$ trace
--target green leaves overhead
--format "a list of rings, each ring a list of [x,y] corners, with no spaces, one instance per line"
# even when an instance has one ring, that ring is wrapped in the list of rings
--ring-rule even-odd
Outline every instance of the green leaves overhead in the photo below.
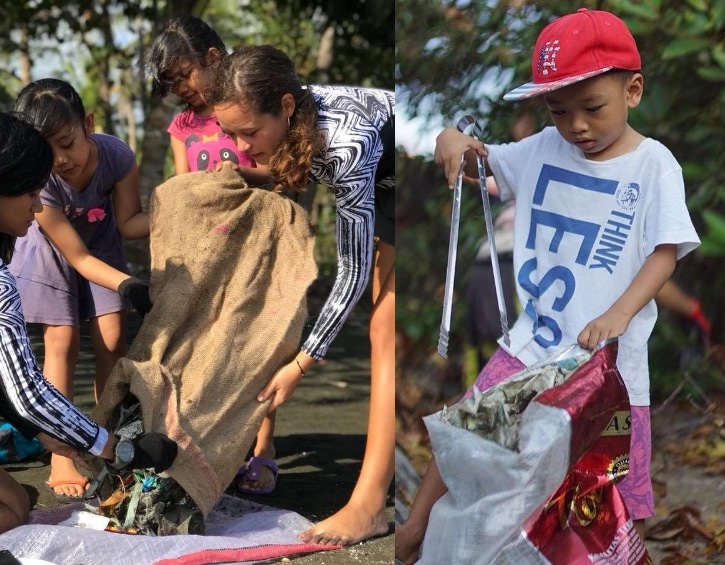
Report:
[[[709,39],[691,38],[678,38],[667,45],[662,52],[662,58],[665,60],[677,58],[681,56],[708,50],[711,46],[711,42]]]
[[[559,0],[542,3],[514,0],[463,3],[449,0],[398,0],[396,16],[397,37],[396,84],[402,100],[408,102],[402,110],[414,116],[434,117],[445,116],[451,122],[457,114],[474,113],[486,126],[489,141],[508,140],[508,124],[519,106],[502,103],[500,93],[529,79],[531,50],[539,32],[549,21],[572,10],[571,3]],[[725,2],[718,0],[602,0],[581,2],[584,7],[614,11],[624,19],[634,34],[642,56],[645,81],[645,94],[639,107],[630,113],[630,122],[636,129],[665,143],[681,161],[703,163],[712,174],[707,178],[686,177],[688,194],[698,192],[698,204],[704,206],[716,203],[717,188],[725,185],[725,173],[721,164],[725,149],[725,40]]]

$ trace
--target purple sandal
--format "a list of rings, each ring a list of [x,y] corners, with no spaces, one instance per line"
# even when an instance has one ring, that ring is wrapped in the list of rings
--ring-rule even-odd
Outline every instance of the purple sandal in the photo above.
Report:
[[[237,477],[240,479],[237,487],[240,492],[247,494],[269,494],[275,490],[279,471],[274,459],[259,457],[251,457],[249,461],[238,472]],[[245,481],[260,481],[260,468],[263,466],[269,468],[273,474],[273,480],[272,484],[260,489],[252,489],[244,485]]]

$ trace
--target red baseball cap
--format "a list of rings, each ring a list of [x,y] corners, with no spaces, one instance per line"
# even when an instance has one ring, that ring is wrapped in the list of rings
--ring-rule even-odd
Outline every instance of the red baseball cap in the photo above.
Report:
[[[533,81],[518,87],[503,96],[504,100],[511,101],[519,100],[543,94],[615,69],[641,71],[641,59],[634,39],[623,21],[610,12],[590,10],[583,8],[576,12],[559,18],[546,26],[538,37],[532,58]]]

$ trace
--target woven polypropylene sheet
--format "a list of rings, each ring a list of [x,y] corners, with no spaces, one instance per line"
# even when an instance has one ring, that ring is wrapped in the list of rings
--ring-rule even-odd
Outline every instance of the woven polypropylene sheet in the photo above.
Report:
[[[83,510],[83,504],[74,504],[50,510],[32,512],[30,523],[0,535],[0,547],[10,550],[16,557],[41,559],[59,565],[95,565],[103,563],[117,565],[161,565],[173,563],[190,565],[216,563],[255,563],[285,556],[303,554],[332,549],[336,547],[302,543],[297,537],[298,533],[311,527],[312,523],[295,512],[265,506],[230,496],[224,495],[206,518],[206,536],[187,535],[157,537],[123,534],[59,525],[76,511]]]

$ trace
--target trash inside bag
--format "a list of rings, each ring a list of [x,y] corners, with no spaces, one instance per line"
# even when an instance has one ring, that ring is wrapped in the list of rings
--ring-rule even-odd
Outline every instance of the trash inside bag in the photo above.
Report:
[[[106,466],[100,472],[91,488],[103,493],[98,508],[88,505],[86,509],[110,519],[106,530],[131,534],[158,536],[184,534],[203,535],[205,531],[204,516],[191,497],[174,479],[157,474],[151,469],[135,469],[119,473],[113,472]],[[143,433],[139,401],[130,393],[118,407],[112,420],[115,435],[133,438]]]
[[[453,426],[473,432],[508,449],[518,450],[518,445],[522,412],[539,393],[561,384],[578,368],[591,358],[591,352],[575,345],[565,348],[541,362],[531,366],[492,388],[482,392],[474,387],[473,394],[449,408],[445,406],[440,413],[440,420]]]

